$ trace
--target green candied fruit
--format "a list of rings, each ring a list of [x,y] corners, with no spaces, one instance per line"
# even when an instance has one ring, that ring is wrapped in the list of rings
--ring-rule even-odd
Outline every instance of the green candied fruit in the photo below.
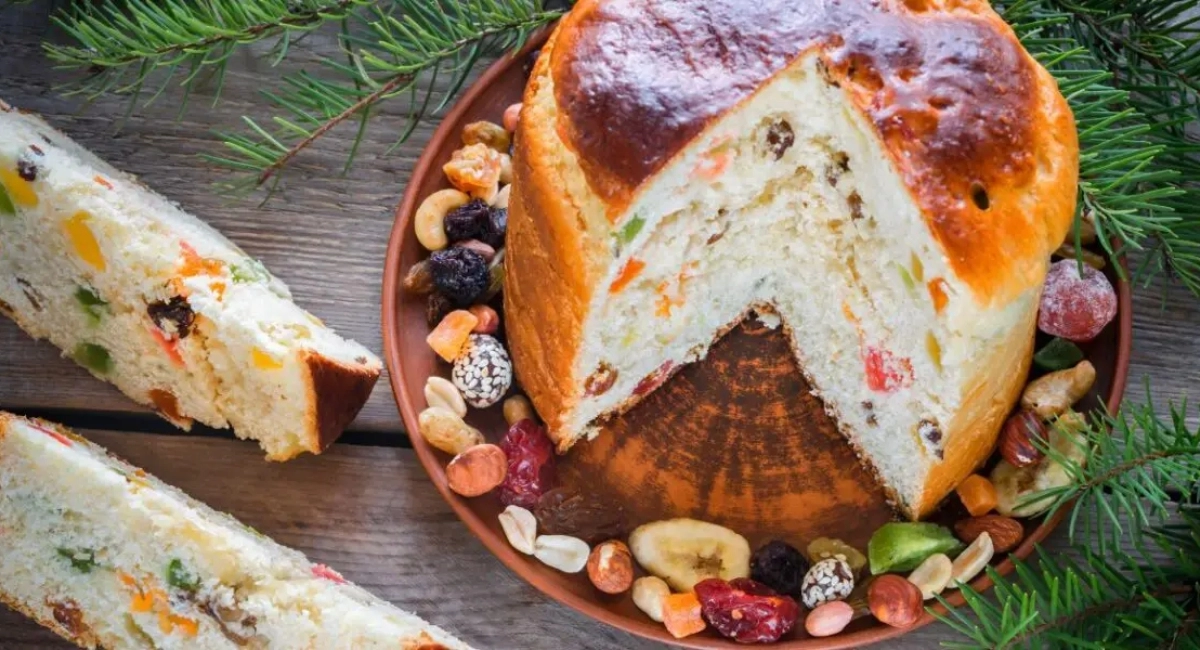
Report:
[[[7,215],[11,216],[16,214],[16,208],[6,189],[2,183],[0,183],[0,215]]]
[[[68,560],[73,568],[81,573],[88,574],[98,565],[95,558],[95,550],[85,548],[75,549],[61,548],[57,548],[58,555]]]
[[[266,282],[269,278],[269,274],[263,264],[258,260],[247,258],[245,262],[241,264],[230,265],[230,271],[231,277],[234,283],[243,284],[258,282]]]
[[[174,588],[189,592],[195,592],[200,587],[200,578],[185,567],[182,561],[176,558],[171,560],[167,568],[167,583]]]
[[[75,349],[72,356],[76,362],[93,371],[100,374],[108,374],[115,368],[110,353],[103,347],[98,345],[87,343],[81,343]]]
[[[618,232],[614,234],[618,249],[632,242],[637,236],[647,221],[641,215],[635,214]]]
[[[1084,359],[1084,353],[1077,345],[1070,341],[1056,337],[1035,353],[1033,358],[1035,365],[1044,370],[1055,371],[1071,368]]]
[[[84,286],[79,286],[75,293],[75,297],[78,303],[88,318],[90,324],[94,326],[99,324],[105,314],[109,312],[108,305],[109,303],[101,298],[94,289]]]
[[[876,575],[892,572],[907,572],[916,568],[929,556],[939,553],[954,556],[964,548],[962,543],[946,528],[935,524],[915,522],[898,523],[894,522],[886,524],[876,531],[868,543],[868,552],[871,574]]]

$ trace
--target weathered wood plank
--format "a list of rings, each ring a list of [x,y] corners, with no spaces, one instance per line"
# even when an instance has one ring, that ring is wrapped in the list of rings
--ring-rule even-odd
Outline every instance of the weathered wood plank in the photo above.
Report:
[[[600,625],[546,598],[519,579],[486,551],[444,504],[410,450],[340,446],[321,457],[308,457],[284,464],[265,464],[255,446],[233,441],[177,436],[84,431],[85,436],[216,508],[229,513],[280,542],[306,552],[314,561],[327,563],[372,592],[455,633],[482,650],[557,650],[561,648],[607,650],[646,650],[663,647]],[[34,624],[0,607],[0,647],[9,650],[45,650],[70,647]],[[931,625],[890,646],[905,650],[935,647],[947,632]]]

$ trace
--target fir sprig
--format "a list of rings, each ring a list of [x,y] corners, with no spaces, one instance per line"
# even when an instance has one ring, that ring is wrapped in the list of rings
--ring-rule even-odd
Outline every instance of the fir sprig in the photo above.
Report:
[[[238,47],[273,38],[272,57],[276,63],[286,57],[293,40],[331,20],[343,20],[357,7],[369,4],[372,0],[207,0],[199,3],[186,0],[108,0],[90,5],[80,4],[53,19],[73,38],[77,45],[46,44],[47,57],[64,67],[90,72],[71,92],[93,97],[109,91],[139,96],[145,84],[158,74],[162,83],[153,100],[177,78],[187,96],[199,80],[215,79],[214,102],[219,96],[229,58]]]
[[[305,72],[284,76],[282,91],[265,93],[269,102],[279,113],[267,125],[246,117],[247,133],[222,133],[229,155],[209,158],[213,162],[249,174],[247,188],[268,182],[299,153],[336,126],[357,117],[360,127],[347,161],[348,167],[362,138],[373,107],[384,100],[407,94],[410,108],[407,126],[396,142],[404,142],[425,113],[441,111],[462,86],[480,59],[519,47],[533,31],[557,19],[562,12],[545,11],[538,0],[472,0],[464,1],[392,0],[355,15],[340,38],[347,62],[327,58],[323,63],[330,80]],[[435,103],[435,86],[441,76],[449,76],[449,90]]]

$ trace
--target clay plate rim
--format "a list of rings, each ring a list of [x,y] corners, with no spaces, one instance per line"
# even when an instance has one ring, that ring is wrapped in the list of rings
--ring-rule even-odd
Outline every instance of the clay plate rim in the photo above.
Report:
[[[424,150],[410,178],[402,201],[396,211],[384,268],[382,311],[383,338],[390,383],[407,431],[417,431],[418,400],[408,391],[403,372],[405,355],[396,336],[401,273],[401,254],[404,238],[421,197],[417,195],[423,179],[430,173],[438,173],[436,155],[448,138],[457,138],[466,114],[475,103],[489,92],[495,81],[523,63],[527,55],[544,44],[551,31],[547,29],[532,36],[520,52],[497,61],[468,89],[442,121]],[[417,456],[437,489],[458,516],[490,552],[523,580],[544,594],[586,616],[636,636],[681,647],[701,649],[742,647],[734,641],[706,636],[675,639],[661,626],[649,626],[612,611],[599,602],[581,597],[550,583],[534,570],[528,558],[511,547],[503,536],[496,534],[464,500],[448,489],[441,460],[421,436],[409,436]],[[933,622],[935,618],[927,612],[913,627],[900,629],[878,624],[868,629],[826,638],[807,638],[781,642],[770,646],[784,650],[837,650],[859,647],[899,636]],[[1129,282],[1121,281],[1116,285],[1119,302],[1116,364],[1111,391],[1105,403],[1114,413],[1121,401],[1127,384],[1132,338],[1132,297]],[[1068,511],[1064,507],[1038,526],[1009,557],[1023,559],[1060,524]],[[977,591],[989,589],[994,583],[984,574],[970,584]],[[994,569],[1002,577],[1014,570],[1013,560],[1007,559]],[[957,592],[946,601],[953,607],[962,606],[965,600]],[[946,608],[938,603],[933,609],[945,614]]]

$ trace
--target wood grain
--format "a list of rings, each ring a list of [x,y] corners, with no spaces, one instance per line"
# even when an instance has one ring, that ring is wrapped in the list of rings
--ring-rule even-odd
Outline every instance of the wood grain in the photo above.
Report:
[[[198,162],[198,152],[220,153],[213,129],[238,129],[242,114],[262,116],[256,93],[277,77],[262,60],[243,54],[232,65],[221,105],[210,108],[211,94],[200,93],[181,119],[176,120],[176,92],[122,122],[124,99],[106,97],[86,107],[53,91],[66,77],[46,63],[38,43],[57,36],[48,29],[48,2],[0,9],[0,98],[43,114],[72,137],[215,225],[290,284],[300,303],[349,336],[378,351],[382,348],[379,320],[380,273],[394,205],[434,124],[422,123],[411,141],[390,155],[383,155],[403,126],[403,101],[384,110],[375,122],[353,171],[343,178],[341,168],[353,128],[338,130],[299,160],[285,193],[260,209],[255,201],[227,201],[211,189],[222,173]],[[479,648],[634,650],[664,647],[610,630],[546,599],[509,572],[472,537],[436,493],[410,450],[341,444],[320,458],[307,457],[284,465],[264,464],[255,445],[195,436],[88,432],[95,440],[207,502],[339,569],[371,591],[450,629]],[[131,414],[138,427],[156,421],[113,390],[62,359],[50,345],[31,342],[7,320],[0,320],[0,407],[18,411],[53,411],[80,423],[101,414]],[[1140,401],[1144,381],[1150,381],[1158,405],[1184,397],[1200,378],[1199,302],[1178,288],[1149,287],[1136,292],[1134,348],[1129,397]],[[0,649],[27,650],[69,647],[54,636],[10,612],[0,610]],[[355,425],[357,430],[397,434],[402,428],[385,378]],[[954,635],[932,625],[887,645],[902,650],[931,649]],[[319,34],[305,42],[296,66],[312,69],[313,53],[329,43]],[[1066,547],[1062,530],[1049,541],[1052,551]]]

